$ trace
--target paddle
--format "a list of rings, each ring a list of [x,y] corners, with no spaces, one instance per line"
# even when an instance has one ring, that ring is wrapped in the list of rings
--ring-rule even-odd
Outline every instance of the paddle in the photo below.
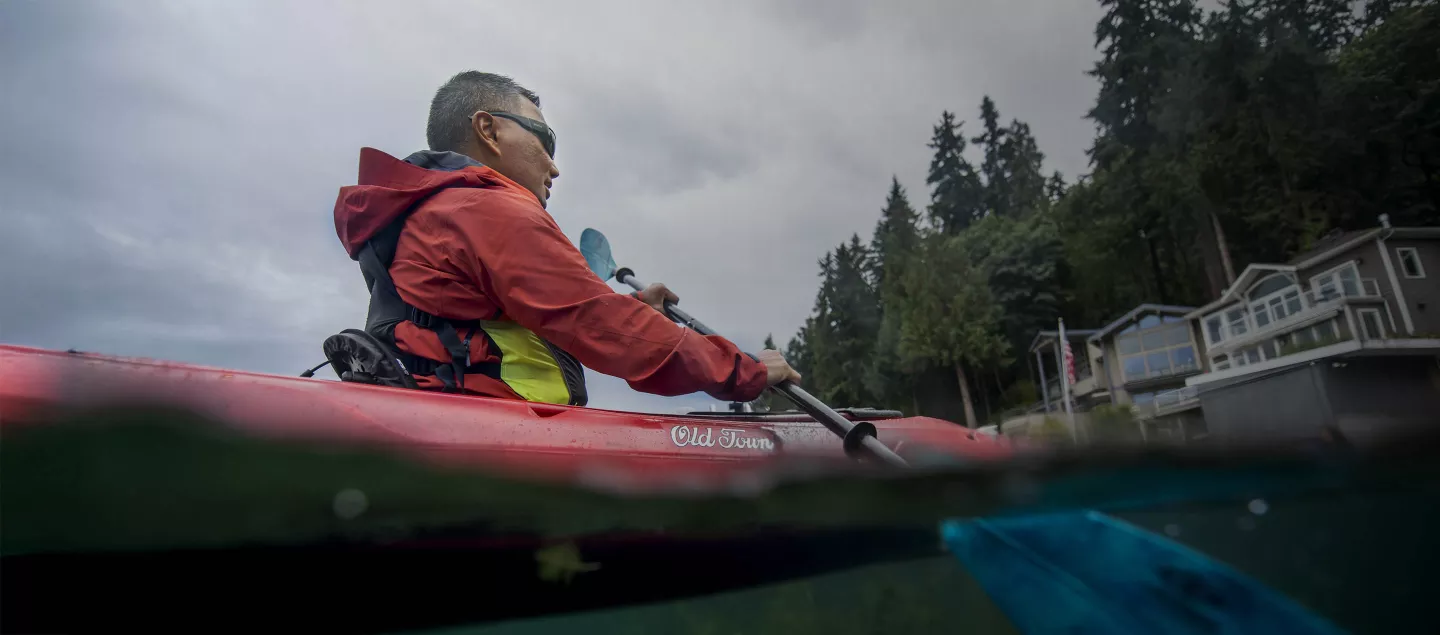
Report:
[[[846,452],[852,455],[863,451],[885,463],[900,467],[909,466],[904,460],[878,440],[876,427],[870,422],[851,422],[789,380],[771,387],[806,413],[824,425],[842,439]],[[603,280],[615,279],[637,290],[643,290],[645,286],[630,269],[617,267],[607,238],[599,231],[587,228],[581,235],[580,249],[590,269]],[[715,331],[697,320],[668,300],[664,305],[667,316],[676,322],[704,335],[718,335]]]

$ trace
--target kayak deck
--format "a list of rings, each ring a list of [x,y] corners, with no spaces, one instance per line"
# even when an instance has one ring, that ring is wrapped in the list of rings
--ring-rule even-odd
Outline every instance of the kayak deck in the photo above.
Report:
[[[773,463],[778,456],[833,465],[854,464],[844,453],[839,439],[818,423],[791,416],[730,418],[622,412],[252,373],[153,360],[0,345],[0,426],[42,422],[61,412],[123,406],[179,408],[238,430],[266,437],[371,444],[449,464],[470,465],[530,476],[585,480],[589,484],[630,490],[672,486],[688,478],[693,486],[717,477],[727,481],[746,470]],[[1011,449],[988,438],[973,438],[967,429],[938,419],[917,417],[874,421],[882,442],[903,456],[982,460],[1008,457]]]

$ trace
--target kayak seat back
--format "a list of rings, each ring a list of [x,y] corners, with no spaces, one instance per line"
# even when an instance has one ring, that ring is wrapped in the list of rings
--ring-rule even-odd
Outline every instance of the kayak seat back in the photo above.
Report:
[[[373,384],[393,387],[417,389],[418,385],[410,372],[398,358],[390,352],[389,348],[373,335],[363,330],[348,329],[326,339],[322,346],[325,357],[342,381]]]

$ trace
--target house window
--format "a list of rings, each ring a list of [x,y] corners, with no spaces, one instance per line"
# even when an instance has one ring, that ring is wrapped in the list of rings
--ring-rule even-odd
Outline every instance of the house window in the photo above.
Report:
[[[1127,355],[1137,353],[1141,350],[1139,335],[1130,334],[1132,335],[1121,336],[1116,339],[1116,346],[1119,353],[1123,355]]]
[[[1248,329],[1246,319],[1246,313],[1244,308],[1239,308],[1227,312],[1226,317],[1229,324],[1229,331],[1232,336],[1237,336],[1245,334]]]
[[[1215,315],[1206,319],[1205,323],[1210,343],[1213,344],[1223,341],[1224,335],[1222,327],[1221,316]]]
[[[1124,358],[1123,365],[1126,381],[1144,379],[1147,375],[1144,356],[1140,355],[1133,356]]]
[[[1361,309],[1357,311],[1363,336],[1367,340],[1380,339],[1384,338],[1384,332],[1381,320],[1380,310],[1376,309]]]
[[[1318,301],[1327,301],[1340,297],[1342,293],[1346,296],[1361,296],[1358,273],[1354,262],[1349,262],[1312,278],[1311,283],[1316,293]]]
[[[1268,325],[1270,321],[1270,315],[1265,303],[1261,302],[1252,306],[1252,311],[1258,329]]]
[[[1198,365],[1193,347],[1187,346],[1183,346],[1172,351],[1173,368],[1178,372],[1182,372],[1190,370],[1198,370]]]
[[[1134,381],[1149,378],[1161,377],[1189,371],[1198,370],[1189,324],[1182,322],[1147,330],[1122,338],[1117,338],[1117,347],[1120,351],[1126,381]]]
[[[1276,274],[1266,278],[1252,287],[1248,297],[1255,299],[1261,298],[1291,286],[1294,284],[1289,277],[1283,274]]]
[[[1400,262],[1402,272],[1406,278],[1426,278],[1425,273],[1417,248],[1399,248],[1395,251]]]

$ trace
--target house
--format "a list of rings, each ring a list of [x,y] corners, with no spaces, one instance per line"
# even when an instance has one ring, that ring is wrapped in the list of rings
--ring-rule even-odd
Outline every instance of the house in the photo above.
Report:
[[[1066,329],[1074,360],[1076,381],[1070,388],[1073,410],[1083,414],[1098,406],[1112,404],[1133,405],[1148,438],[1152,435],[1181,440],[1204,434],[1204,425],[1199,420],[1198,403],[1192,397],[1178,408],[1168,407],[1157,413],[1154,406],[1158,395],[1185,389],[1185,379],[1205,371],[1205,349],[1196,326],[1184,318],[1194,307],[1142,304],[1099,329]],[[1058,331],[1037,332],[1029,351],[1034,355],[1042,401],[1034,407],[1016,411],[1011,421],[1017,424],[1024,419],[1035,419],[1039,413],[1064,412],[1059,375],[1064,367]]]
[[[1286,264],[1250,264],[1218,299],[1187,314],[1201,333],[1207,370],[1186,379],[1186,402],[1199,402],[1211,435],[1226,440],[1284,437],[1313,439],[1322,425],[1334,426],[1349,436],[1370,436],[1398,426],[1440,420],[1440,277],[1440,228],[1393,228],[1383,216],[1381,227],[1338,234]]]
[[[1035,367],[1038,371],[1043,408],[1044,412],[1064,411],[1060,372],[1064,368],[1062,350],[1057,330],[1042,330],[1033,338],[1029,352],[1035,356]],[[1076,381],[1070,388],[1072,405],[1080,410],[1088,410],[1094,403],[1109,403],[1109,392],[1097,391],[1097,384],[1091,361],[1097,353],[1086,345],[1088,338],[1096,331],[1083,329],[1067,329],[1065,339],[1070,342],[1076,376]]]
[[[1182,441],[1205,436],[1206,428],[1198,410],[1199,404],[1186,390],[1186,380],[1208,370],[1206,345],[1195,322],[1186,317],[1195,310],[1191,307],[1150,304],[1142,304],[1093,333],[1088,339],[1089,348],[1095,352],[1095,371],[1113,404],[1128,404],[1141,420],[1146,436]]]

